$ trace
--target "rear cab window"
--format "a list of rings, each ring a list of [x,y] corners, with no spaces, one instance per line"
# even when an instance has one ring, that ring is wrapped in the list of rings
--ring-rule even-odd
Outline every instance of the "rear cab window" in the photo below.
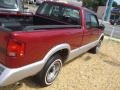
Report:
[[[61,21],[74,25],[80,25],[81,23],[81,19],[79,11],[81,11],[77,9],[69,6],[65,6],[61,4],[46,3],[43,3],[41,7],[40,6],[37,12],[37,14],[42,15],[44,15],[53,19]]]

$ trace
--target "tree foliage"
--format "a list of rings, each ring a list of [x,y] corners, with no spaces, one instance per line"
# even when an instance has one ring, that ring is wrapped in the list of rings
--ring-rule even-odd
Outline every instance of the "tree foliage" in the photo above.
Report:
[[[98,0],[99,2],[99,6],[105,6],[107,1],[108,0]]]
[[[117,2],[113,2],[113,7],[118,7],[118,6]]]
[[[98,0],[83,0],[83,5],[86,7],[91,9],[96,8],[96,7],[98,4],[99,3]]]

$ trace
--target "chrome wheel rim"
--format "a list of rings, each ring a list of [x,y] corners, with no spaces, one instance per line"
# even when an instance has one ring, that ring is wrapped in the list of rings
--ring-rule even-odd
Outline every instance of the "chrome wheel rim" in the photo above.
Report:
[[[56,60],[49,66],[49,67],[46,74],[45,80],[46,84],[50,84],[55,80],[59,73],[61,69],[62,65],[62,63],[60,59]]]

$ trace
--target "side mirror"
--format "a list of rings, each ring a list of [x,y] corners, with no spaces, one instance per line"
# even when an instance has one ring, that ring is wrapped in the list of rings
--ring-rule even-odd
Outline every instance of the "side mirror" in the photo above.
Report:
[[[104,30],[105,28],[106,27],[102,24],[100,24],[99,27],[99,29]]]

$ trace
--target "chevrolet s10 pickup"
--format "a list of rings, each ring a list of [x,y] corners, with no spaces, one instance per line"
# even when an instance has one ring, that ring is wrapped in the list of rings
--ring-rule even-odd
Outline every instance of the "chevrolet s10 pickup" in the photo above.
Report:
[[[47,2],[43,2],[34,15],[32,14],[19,14],[4,12],[0,12],[0,87],[9,85],[19,81],[27,77],[34,76],[35,79],[37,83],[38,83],[42,86],[47,86],[51,85],[58,75],[64,63],[88,51],[90,51],[93,53],[97,53],[100,47],[102,41],[104,37],[103,30],[104,32],[104,26],[99,24],[97,17],[95,13],[85,8],[72,4],[65,3],[59,2],[55,2],[45,1]]]

